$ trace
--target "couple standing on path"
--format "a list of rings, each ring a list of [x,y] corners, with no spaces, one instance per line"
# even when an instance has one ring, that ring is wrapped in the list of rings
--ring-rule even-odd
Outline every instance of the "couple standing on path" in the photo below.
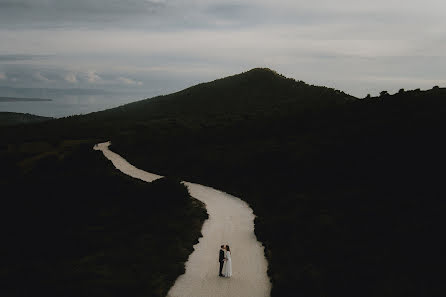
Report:
[[[230,249],[228,245],[221,245],[221,248],[219,254],[219,260],[220,264],[219,271],[219,276],[222,277],[231,277],[232,275],[232,263]]]

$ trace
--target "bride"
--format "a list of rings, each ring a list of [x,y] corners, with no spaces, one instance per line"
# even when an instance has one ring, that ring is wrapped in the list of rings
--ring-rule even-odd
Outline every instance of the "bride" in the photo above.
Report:
[[[224,263],[223,271],[223,275],[226,277],[231,277],[232,275],[232,264],[230,248],[227,244],[225,250],[226,248],[225,256],[226,260]]]

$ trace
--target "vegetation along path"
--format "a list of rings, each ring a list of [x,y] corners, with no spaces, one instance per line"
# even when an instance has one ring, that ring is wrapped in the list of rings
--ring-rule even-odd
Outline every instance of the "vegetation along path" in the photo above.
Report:
[[[254,213],[247,203],[238,198],[206,186],[184,182],[193,197],[205,203],[209,218],[203,225],[202,232],[203,236],[194,247],[194,251],[186,264],[186,272],[178,278],[168,293],[168,297],[217,297],[221,296],[228,297],[238,296],[251,297],[262,297],[270,296],[271,284],[267,274],[267,262],[264,256],[264,250],[262,246],[257,240],[254,233]],[[150,183],[161,176],[143,171],[130,164],[122,157],[108,149],[110,142],[95,145],[94,149],[101,150],[117,169],[130,176]],[[218,259],[218,253],[221,244],[229,244],[231,249],[233,264],[233,275],[230,279],[218,277],[219,264]]]

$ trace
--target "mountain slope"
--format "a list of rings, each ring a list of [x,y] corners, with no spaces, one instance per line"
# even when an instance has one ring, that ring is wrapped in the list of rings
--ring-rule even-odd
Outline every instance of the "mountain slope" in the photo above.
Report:
[[[291,112],[299,109],[321,107],[345,102],[355,98],[342,92],[323,87],[310,86],[303,82],[292,79],[286,78],[269,69],[257,68],[244,73],[197,85],[169,95],[161,96],[132,103],[116,108],[94,114],[95,116],[112,117],[118,117],[125,113],[131,113],[135,119],[148,119],[172,117],[196,117],[205,118],[228,113],[240,115],[244,114],[282,112]]]
[[[333,90],[303,85],[302,89],[291,87],[274,87],[287,80],[269,75],[275,81],[269,84],[261,77],[252,81],[246,91],[231,78],[215,83],[235,87],[238,91],[207,88],[190,91],[190,99],[186,90],[172,95],[163,104],[147,101],[134,105],[138,112],[126,111],[135,116],[129,129],[124,128],[114,136],[114,149],[139,166],[155,172],[211,185],[236,194],[250,203],[256,215],[256,234],[266,247],[273,287],[272,296],[356,296],[359,291],[362,296],[435,296],[445,292],[440,279],[441,255],[437,234],[445,227],[441,214],[446,211],[442,198],[446,193],[442,186],[441,172],[445,165],[445,142],[440,136],[446,127],[446,90],[440,88],[424,91],[416,90],[362,100],[351,98]],[[235,81],[244,80],[242,75],[235,77]],[[262,89],[263,97],[257,95],[258,88]],[[289,86],[300,84],[289,80]],[[201,106],[206,111],[190,106]],[[212,104],[203,104],[209,99]]]
[[[311,86],[301,82],[285,78],[268,69],[255,69],[245,73],[192,87],[174,94],[148,99],[105,111],[1,131],[4,144],[39,141],[55,142],[68,138],[81,139],[112,140],[112,148],[132,163],[151,172],[213,186],[241,197],[251,205],[256,215],[256,235],[265,245],[273,287],[272,296],[412,296],[443,296],[446,291],[441,278],[442,256],[440,236],[446,226],[441,216],[446,210],[444,199],[446,192],[442,184],[446,146],[443,136],[446,125],[446,89],[436,87],[426,91],[415,90],[361,100],[329,88]]]
[[[44,121],[49,120],[52,118],[28,114],[9,112],[0,112],[0,126],[8,126],[20,124],[31,123],[41,122]]]

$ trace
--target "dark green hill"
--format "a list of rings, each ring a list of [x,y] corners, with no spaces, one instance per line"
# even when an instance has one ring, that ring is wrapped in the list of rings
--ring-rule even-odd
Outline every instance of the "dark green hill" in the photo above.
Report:
[[[29,114],[10,112],[0,112],[0,126],[8,126],[20,124],[23,124],[39,122],[50,120],[52,118]]]
[[[238,195],[249,202],[257,215],[256,234],[266,246],[273,286],[273,296],[355,296],[359,293],[363,296],[438,296],[445,292],[440,278],[443,259],[438,235],[446,226],[441,216],[446,210],[443,198],[446,193],[442,185],[442,169],[446,165],[444,152],[446,147],[442,134],[446,127],[446,90],[439,88],[423,91],[417,90],[361,100],[330,89],[306,85],[263,70],[255,71],[198,86],[173,95],[157,98],[158,102],[144,101],[111,112],[136,115],[114,135],[114,149],[139,166],[160,173],[215,186]]]
[[[273,287],[272,296],[445,296],[443,274],[444,260],[441,236],[446,226],[442,216],[446,211],[443,173],[446,163],[446,145],[443,135],[446,128],[446,89],[436,87],[430,90],[401,91],[393,96],[384,92],[380,97],[358,99],[337,90],[310,85],[284,77],[268,69],[254,69],[248,72],[192,87],[174,94],[148,99],[101,112],[2,130],[4,149],[23,143],[41,141],[51,143],[66,139],[113,140],[112,148],[137,166],[158,173],[213,186],[235,194],[250,203],[256,215],[256,234],[265,245]]]
[[[191,87],[173,94],[146,99],[111,109],[82,116],[74,116],[57,120],[51,123],[41,125],[42,132],[38,137],[62,138],[66,135],[77,138],[94,137],[101,135],[134,134],[142,128],[146,129],[145,134],[155,136],[173,129],[193,129],[201,127],[217,128],[247,120],[274,119],[285,117],[305,116],[312,113],[316,113],[355,100],[355,98],[343,92],[329,88],[309,85],[303,82],[285,77],[269,69],[261,68],[255,68],[247,72]],[[9,133],[14,138],[18,137],[18,142],[24,134],[29,138],[36,136],[32,128],[16,133]]]
[[[180,118],[208,119],[228,114],[234,116],[265,115],[272,115],[295,112],[310,108],[325,107],[346,102],[355,98],[342,92],[324,87],[311,86],[303,82],[287,78],[269,69],[257,68],[244,73],[197,85],[173,94],[140,101],[91,115],[92,116],[125,118],[130,115],[135,120],[154,120],[159,119],[164,120],[171,117]]]

